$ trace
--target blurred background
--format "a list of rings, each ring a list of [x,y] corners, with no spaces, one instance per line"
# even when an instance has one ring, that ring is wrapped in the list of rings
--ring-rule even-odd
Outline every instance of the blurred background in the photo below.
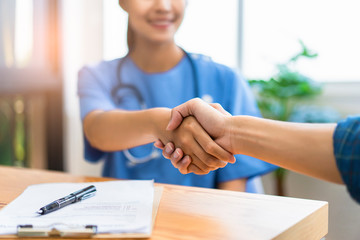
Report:
[[[186,50],[211,56],[215,61],[225,64],[242,72],[249,81],[258,99],[259,105],[265,117],[298,122],[335,122],[349,115],[360,114],[360,33],[358,29],[360,2],[356,0],[317,0],[271,0],[189,0],[184,21],[176,37],[177,43]],[[109,60],[123,56],[127,52],[126,41],[127,15],[119,8],[117,0],[0,0],[0,164],[65,171],[73,174],[101,176],[101,164],[88,164],[83,158],[83,144],[78,102],[76,91],[78,70],[85,64],[92,64],[103,59]],[[351,200],[343,186],[336,185],[286,171],[280,171],[263,177],[265,193],[328,201],[330,208],[330,221],[328,239],[359,239],[360,230],[357,226],[360,221],[360,207]]]

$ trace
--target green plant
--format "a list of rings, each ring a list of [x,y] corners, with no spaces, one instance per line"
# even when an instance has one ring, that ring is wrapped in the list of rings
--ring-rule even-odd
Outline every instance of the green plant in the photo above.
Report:
[[[4,97],[0,98],[0,165],[11,165],[23,167],[26,165],[26,137],[24,105],[24,101],[23,97],[19,96],[14,98],[10,97]]]
[[[0,154],[0,165],[12,165],[12,144],[10,140],[11,138],[11,107],[7,100],[3,98],[0,98]]]
[[[319,55],[313,52],[306,47],[304,43],[300,41],[302,50],[285,63],[277,65],[277,73],[269,79],[265,80],[250,80],[249,82],[250,86],[254,89],[257,95],[257,100],[259,108],[262,113],[263,117],[283,121],[289,121],[294,113],[294,111],[300,103],[299,101],[315,97],[320,94],[322,90],[322,86],[306,76],[296,71],[296,63],[299,59],[304,58],[310,59],[315,58]],[[284,180],[286,173],[285,169],[279,168],[275,173],[277,189],[277,195],[285,195],[284,186]]]
[[[308,77],[300,73],[295,70],[295,64],[301,57],[306,58],[313,58],[317,57],[317,54],[312,52],[300,41],[303,50],[297,54],[284,64],[277,65],[277,73],[268,80],[250,80],[249,83],[256,91],[258,95],[258,105],[264,117],[278,120],[287,121],[291,115],[294,108],[298,100],[301,100],[316,96],[320,94],[322,89],[321,85]]]

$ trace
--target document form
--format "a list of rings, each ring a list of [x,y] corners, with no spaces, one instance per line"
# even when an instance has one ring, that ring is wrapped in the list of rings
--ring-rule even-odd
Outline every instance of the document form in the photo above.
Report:
[[[54,183],[31,185],[16,199],[0,211],[0,234],[16,234],[18,224],[19,225],[33,224],[33,228],[55,228],[60,230],[78,228],[83,228],[87,225],[96,225],[99,233],[139,233],[150,234],[152,229],[152,213],[154,194],[154,186],[153,181],[141,180],[131,180],[127,181],[116,181],[85,183]],[[97,191],[95,196],[70,205],[45,215],[40,215],[36,212],[43,206],[70,193],[90,185],[94,185]]]

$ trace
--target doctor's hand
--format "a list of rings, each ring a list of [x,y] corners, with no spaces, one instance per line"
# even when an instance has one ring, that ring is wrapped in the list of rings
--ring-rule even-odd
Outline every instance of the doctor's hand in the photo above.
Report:
[[[198,98],[196,98],[176,107],[172,110],[171,119],[167,128],[169,130],[176,130],[182,122],[186,120],[188,116],[194,116],[201,125],[204,130],[210,135],[215,142],[229,152],[233,152],[230,141],[230,137],[227,127],[226,129],[227,121],[230,119],[231,115],[227,112],[218,104],[212,104],[210,105]],[[163,154],[165,158],[170,159],[174,167],[178,168],[181,173],[187,173],[192,168],[193,162],[191,158],[185,155],[181,148],[176,148],[172,142],[158,141],[154,143],[156,147],[163,149]],[[203,168],[204,172],[222,167],[223,163],[220,161],[212,162],[212,166],[208,165],[207,168]],[[228,161],[234,163],[235,159],[233,156],[233,161]],[[211,149],[211,147],[204,149]]]
[[[178,153],[182,158],[185,154],[184,162],[191,161],[191,165],[185,168],[181,168],[180,172],[184,174],[191,172],[197,174],[206,174],[213,170],[223,167],[229,162],[234,162],[235,160],[234,156],[217,144],[202,127],[194,117],[190,116],[183,120],[180,126],[171,131],[165,130],[170,118],[170,110],[164,109],[158,109],[156,116],[157,119],[156,124],[158,125],[156,135],[161,142],[172,142],[172,145],[167,148],[167,151],[172,153],[176,157]],[[175,146],[177,147],[177,151],[175,151]]]

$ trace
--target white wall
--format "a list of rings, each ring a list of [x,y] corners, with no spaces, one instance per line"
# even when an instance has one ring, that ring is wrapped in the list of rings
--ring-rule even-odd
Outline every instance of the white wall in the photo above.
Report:
[[[101,164],[90,164],[85,161],[83,157],[83,150],[82,127],[80,119],[79,106],[79,101],[77,95],[77,74],[81,67],[87,64],[94,63],[102,59],[102,49],[103,43],[101,34],[93,34],[102,32],[102,0],[62,0],[62,29],[63,33],[62,37],[63,47],[62,57],[63,61],[64,91],[64,121],[65,125],[64,129],[65,163],[65,170],[70,173],[78,175],[83,175],[100,176]]]

